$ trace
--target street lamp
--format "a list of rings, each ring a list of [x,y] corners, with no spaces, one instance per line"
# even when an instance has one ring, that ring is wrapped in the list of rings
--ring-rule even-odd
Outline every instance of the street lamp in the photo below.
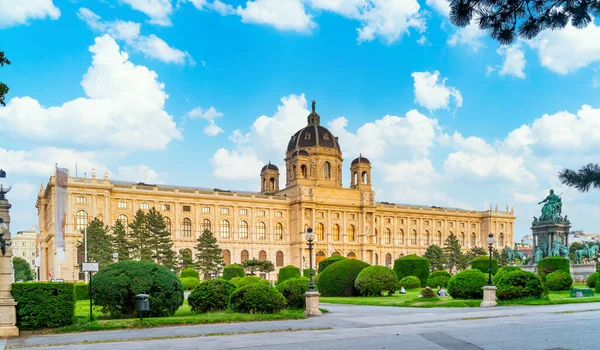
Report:
[[[492,286],[492,260],[493,246],[495,242],[495,240],[492,233],[490,233],[488,237],[487,241],[489,248],[489,259],[488,278],[488,286]]]
[[[0,169],[0,200],[6,200],[5,195],[7,193],[11,190],[12,187],[6,182],[6,173],[4,170]]]
[[[6,254],[6,247],[10,245],[11,244],[7,244],[6,240],[2,237],[9,231],[8,225],[4,222],[3,218],[0,218],[0,249],[3,256]]]
[[[316,237],[314,233],[313,232],[312,228],[308,228],[307,231],[306,236],[305,236],[308,243],[309,255],[309,277],[310,275],[309,287],[308,292],[315,292],[315,287],[313,279],[313,262],[312,257],[313,241],[314,241]]]

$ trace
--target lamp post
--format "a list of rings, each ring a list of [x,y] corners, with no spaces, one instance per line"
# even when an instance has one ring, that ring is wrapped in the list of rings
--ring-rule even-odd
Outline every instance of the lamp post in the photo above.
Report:
[[[312,256],[313,242],[315,239],[315,235],[313,232],[312,228],[307,228],[306,238],[309,251],[309,279],[310,277],[308,293],[309,292],[315,292],[315,289],[313,277],[313,263]]]
[[[6,198],[6,193],[10,192],[11,186],[6,183],[6,172],[0,168],[0,266],[0,338],[5,338],[19,335],[19,330],[16,326],[16,303],[13,298],[11,292],[14,275],[11,261],[12,259],[12,251],[7,249],[10,245],[11,236],[10,231],[10,216],[9,212],[11,205]]]
[[[11,190],[11,186],[7,184],[6,179],[6,173],[4,170],[0,169],[0,200],[6,200],[5,195],[7,193]]]
[[[482,307],[493,307],[497,305],[495,294],[496,294],[496,288],[492,282],[492,258],[493,248],[495,241],[494,237],[491,232],[488,236],[487,242],[489,249],[489,260],[488,277],[488,281],[487,285],[483,287],[483,300],[480,305]]]
[[[492,280],[492,259],[493,247],[495,240],[492,233],[490,233],[487,240],[488,245],[489,249],[489,259],[488,278],[488,286],[492,286],[493,285]]]
[[[6,254],[6,247],[10,245],[10,243],[7,243],[3,236],[7,233],[8,233],[8,225],[4,222],[3,218],[0,217],[0,246],[1,252],[3,256]]]
[[[320,294],[316,291],[313,278],[313,262],[312,257],[313,243],[316,237],[313,232],[312,228],[308,228],[306,234],[305,238],[306,238],[309,251],[309,276],[310,278],[309,283],[309,287],[305,295],[306,305],[306,309],[304,313],[305,317],[317,316],[321,316],[322,314],[319,308],[319,296]]]

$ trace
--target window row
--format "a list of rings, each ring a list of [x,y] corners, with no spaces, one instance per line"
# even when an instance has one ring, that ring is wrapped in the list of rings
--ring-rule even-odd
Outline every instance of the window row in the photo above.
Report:
[[[222,250],[223,261],[224,265],[227,265],[238,262],[231,258],[233,257],[229,249]],[[275,267],[284,267],[284,253],[281,251],[277,251],[275,258]],[[239,263],[242,264],[251,258],[247,250],[242,250],[240,253],[240,259]],[[267,251],[261,250],[258,255],[258,261],[267,261]],[[192,253],[190,249],[185,249],[190,256]]]
[[[122,209],[126,209],[128,204],[126,201],[118,201],[118,208]],[[171,211],[171,204],[162,204],[161,207],[162,211]],[[146,210],[150,208],[150,203],[140,203],[140,209]],[[182,205],[182,212],[191,212],[191,205]],[[211,207],[202,207],[201,212],[206,214],[211,213]],[[226,215],[230,214],[230,208],[224,207],[221,209],[221,213]],[[261,209],[257,210],[257,216],[266,216],[266,211]],[[239,211],[240,215],[248,215],[248,209],[240,209]],[[275,211],[275,217],[283,217],[283,211]],[[85,197],[78,197],[77,200],[78,203],[85,203]]]
[[[318,223],[315,230],[315,233],[317,241],[321,241],[325,239],[325,228],[322,223]],[[351,242],[355,241],[356,237],[356,230],[353,225],[349,225],[347,229],[347,241]],[[333,241],[340,241],[340,227],[337,223],[332,226],[331,232]]]

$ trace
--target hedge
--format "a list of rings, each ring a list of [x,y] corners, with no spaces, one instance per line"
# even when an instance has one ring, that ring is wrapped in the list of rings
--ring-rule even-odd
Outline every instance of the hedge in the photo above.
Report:
[[[599,277],[599,273],[598,272],[594,272],[586,278],[586,284],[588,288],[595,288],[596,283]]]
[[[268,285],[270,285],[270,282],[261,278],[257,276],[246,276],[237,281],[236,286],[239,288],[250,284],[254,284],[258,283]]]
[[[199,280],[200,278],[199,272],[196,270],[192,268],[187,268],[183,269],[180,275],[181,278],[187,278],[191,277],[195,278]]]
[[[184,290],[188,291],[192,290],[201,284],[200,280],[194,277],[181,277],[179,278],[184,288]]]
[[[88,300],[90,299],[89,292],[89,285],[85,283],[78,283],[74,284],[75,295],[75,299],[78,300]]]
[[[230,280],[235,277],[239,277],[241,278],[245,277],[245,269],[241,265],[235,264],[230,264],[226,266],[225,266],[223,270],[223,279],[228,280]]]
[[[292,265],[288,265],[288,266],[283,267],[279,270],[277,284],[281,283],[289,279],[294,278],[299,278],[301,277],[300,270],[298,267]]]
[[[476,269],[468,269],[460,272],[453,276],[448,282],[448,293],[455,299],[483,299],[483,288],[487,283],[487,275]]]
[[[305,294],[309,287],[309,279],[305,277],[301,277],[299,278],[294,278],[288,279],[281,283],[276,286],[276,288],[285,298],[287,302],[287,307],[290,308],[304,309],[306,306],[306,299]]]
[[[387,293],[387,295],[392,295],[398,287],[398,280],[396,275],[392,269],[384,266],[369,266],[371,267],[364,268],[356,277],[354,285],[361,295],[368,296],[382,296],[382,293]]]
[[[234,290],[230,298],[230,306],[233,311],[244,313],[276,313],[282,310],[286,305],[286,300],[282,294],[276,289],[262,283],[252,283]]]
[[[188,303],[192,312],[199,313],[224,310],[228,308],[230,296],[235,291],[236,287],[233,283],[221,278],[209,280],[203,282],[197,287],[193,291],[188,298]]]
[[[497,272],[493,277],[493,283],[496,287],[497,286],[502,276],[503,276],[511,272],[518,271],[524,271],[520,268],[515,266],[505,266],[497,271]]]
[[[399,280],[401,280],[407,276],[414,276],[418,277],[421,283],[421,286],[425,286],[430,273],[430,264],[428,259],[426,258],[415,255],[408,255],[401,258],[395,260],[394,265],[394,270],[396,273]]]
[[[347,258],[342,256],[336,255],[329,257],[322,260],[318,263],[318,272],[321,273],[330,265],[342,260],[347,260]]]
[[[324,270],[319,273],[317,283],[318,289],[322,296],[359,296],[359,291],[353,286],[357,276],[362,270],[370,266],[369,264],[360,260],[350,259],[343,259],[329,266]]]
[[[240,279],[241,281],[241,277],[235,277],[229,280],[229,281],[235,285],[236,285],[237,288],[237,283],[238,283]]]
[[[51,328],[73,324],[75,319],[75,289],[73,283],[35,282],[30,283],[12,283],[12,295],[17,304],[16,310],[17,314],[17,327],[22,330],[34,330],[46,328]]]
[[[310,278],[310,269],[304,269],[303,273],[303,277],[305,277]],[[315,278],[317,274],[315,269],[313,269],[313,278]]]
[[[546,277],[545,284],[550,291],[557,291],[568,290],[572,288],[573,280],[569,273],[567,273],[562,270],[557,270],[545,276]]]
[[[422,298],[427,299],[438,299],[437,293],[430,287],[428,286],[422,289],[421,288],[420,294]],[[445,276],[441,276],[439,277],[443,277]]]
[[[472,260],[471,265],[471,269],[476,269],[486,274],[489,274],[489,256],[480,256]],[[493,258],[492,259],[492,275],[496,274],[498,270],[498,260]]]
[[[429,276],[429,278],[440,277],[447,277],[448,279],[452,277],[452,276],[448,271],[444,270],[439,270],[432,272]]]
[[[443,276],[436,276],[434,277],[430,276],[427,281],[427,286],[431,287],[432,288],[437,288],[438,286],[445,287],[446,287],[448,282],[451,277]]]
[[[400,280],[398,285],[405,288],[406,289],[412,289],[419,288],[421,284],[420,285],[421,282],[419,278],[414,276],[407,276]]]
[[[556,257],[548,257],[541,259],[538,263],[538,274],[544,282],[546,280],[546,276],[554,271],[561,270],[565,272],[570,275],[570,264],[568,258]]]
[[[533,273],[519,269],[503,273],[497,283],[497,296],[499,300],[506,300],[526,298],[540,298],[544,293],[544,289],[542,281],[540,277]]]

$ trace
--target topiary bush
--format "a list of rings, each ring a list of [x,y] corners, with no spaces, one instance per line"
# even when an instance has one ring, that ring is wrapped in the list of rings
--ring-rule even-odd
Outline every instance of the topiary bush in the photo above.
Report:
[[[429,299],[437,299],[437,295],[436,292],[430,287],[428,286],[422,289],[421,288],[420,294],[422,298]],[[439,276],[442,277],[446,277],[444,276]],[[439,277],[434,277],[437,278]]]
[[[396,273],[399,280],[401,280],[405,277],[410,276],[414,276],[418,277],[422,286],[426,285],[429,276],[430,270],[430,264],[428,259],[415,255],[408,255],[401,258],[395,260],[394,265],[394,270]]]
[[[518,267],[514,266],[505,266],[497,271],[497,272],[493,277],[493,283],[496,287],[497,286],[502,276],[511,272],[518,271],[522,271],[522,269]]]
[[[241,278],[242,277],[235,277],[229,280],[229,281],[235,285],[236,285],[237,288],[237,284]]]
[[[71,283],[35,282],[29,283],[12,283],[12,295],[17,304],[16,308],[17,318],[17,327],[21,330],[32,330],[70,325],[74,323],[75,305],[75,295],[74,284]]]
[[[262,283],[252,283],[234,290],[230,298],[230,306],[233,311],[244,313],[276,313],[282,310],[286,305],[286,300],[282,294],[276,289]]]
[[[356,296],[360,294],[354,285],[357,276],[362,270],[370,266],[370,265],[360,260],[350,259],[343,259],[329,266],[324,270],[319,273],[317,283],[318,289],[322,296]]]
[[[487,283],[487,275],[476,269],[467,269],[469,270],[464,270],[451,277],[448,283],[448,293],[455,299],[482,299],[483,295],[483,288]]]
[[[371,267],[364,268],[357,276],[354,283],[354,287],[358,290],[361,295],[368,296],[381,296],[384,292],[391,296],[398,287],[398,279],[395,273],[392,269],[382,266],[369,266]]]
[[[570,289],[573,283],[573,280],[569,273],[562,270],[557,270],[552,272],[546,276],[545,284],[550,291],[559,291],[566,290]]]
[[[167,268],[149,261],[122,261],[106,267],[95,274],[92,278],[93,301],[96,306],[100,307],[101,311],[114,317],[133,317],[137,316],[135,296],[139,294],[149,294],[150,310],[147,316],[152,317],[172,316],[184,302],[184,288],[176,274]]]
[[[90,299],[89,294],[89,285],[85,283],[78,283],[74,284],[75,295],[75,299],[78,300],[88,300]]]
[[[200,278],[199,272],[192,268],[186,268],[184,269],[183,269],[180,275],[181,278],[187,278],[191,277],[195,278],[199,280]]]
[[[427,281],[427,286],[431,287],[432,288],[437,288],[438,286],[445,287],[446,287],[448,282],[451,277],[443,276],[439,276],[439,275],[434,277],[430,276]]]
[[[594,272],[586,278],[586,284],[588,288],[595,288],[596,283],[598,278],[599,278],[599,274],[598,272]]]
[[[324,271],[326,267],[335,263],[342,260],[347,260],[347,258],[338,255],[334,255],[334,256],[329,257],[322,260],[318,263],[318,272],[320,273]]]
[[[281,283],[276,286],[276,289],[283,295],[286,300],[288,308],[304,309],[306,306],[305,294],[309,287],[309,278],[303,277],[295,278],[288,279]]]
[[[238,264],[230,264],[226,266],[225,266],[223,270],[223,279],[227,280],[231,280],[233,278],[238,277],[242,278],[245,277],[245,268]]]
[[[489,272],[489,260],[490,260],[488,256],[480,256],[475,258],[474,258],[471,263],[471,269],[476,269],[486,274],[490,273]],[[498,270],[498,260],[493,258],[492,259],[492,275],[496,274]]]
[[[398,285],[401,287],[403,286],[406,289],[413,289],[418,288],[422,285],[420,279],[414,276],[407,276],[405,277],[399,281]]]
[[[303,277],[305,277],[309,278],[310,276],[310,269],[304,269],[303,272]],[[313,277],[314,279],[317,275],[317,270],[316,272],[314,268],[313,271]]]
[[[438,277],[447,277],[448,279],[452,277],[452,276],[448,271],[444,270],[439,270],[432,272],[429,276],[429,278]]]
[[[231,294],[236,290],[236,286],[231,282],[221,278],[218,278],[205,281],[195,288],[188,298],[188,303],[192,312],[196,313],[200,313],[225,310],[228,306]]]
[[[298,267],[291,265],[287,265],[289,266],[282,267],[279,271],[277,283],[281,283],[288,279],[295,278],[300,278],[301,276],[300,270]]]
[[[255,276],[245,276],[237,281],[236,286],[239,288],[247,285],[252,284],[258,283],[263,284],[270,286],[270,285],[269,281],[259,278],[261,277]]]
[[[184,288],[184,290],[188,291],[192,290],[201,284],[200,280],[196,278],[192,277],[180,277],[180,280]]]
[[[546,276],[551,273],[558,270],[562,270],[568,274],[570,274],[570,264],[568,258],[556,257],[548,257],[541,259],[538,263],[538,275],[541,277],[542,281],[546,281]]]
[[[497,290],[497,296],[499,300],[508,300],[526,298],[540,298],[545,293],[543,284],[541,278],[537,275],[531,272],[524,271],[517,268],[517,270],[506,272],[501,275],[499,280],[496,284]]]

